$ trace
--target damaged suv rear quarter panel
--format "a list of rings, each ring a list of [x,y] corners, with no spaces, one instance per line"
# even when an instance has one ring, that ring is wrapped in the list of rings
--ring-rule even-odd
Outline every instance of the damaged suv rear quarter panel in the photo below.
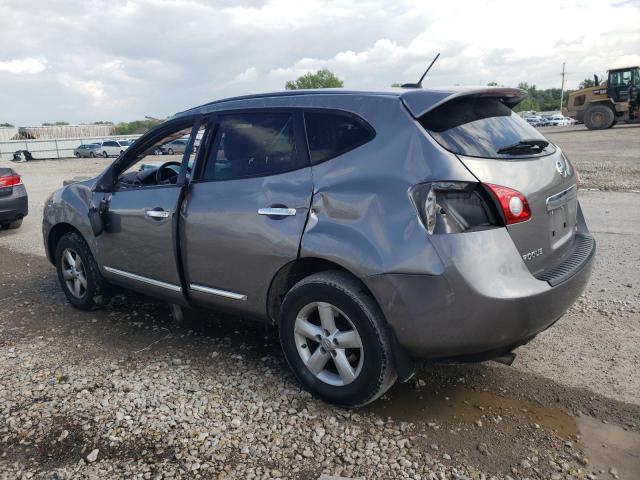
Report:
[[[340,103],[334,106],[331,98],[318,98],[326,105],[316,105],[348,111],[362,117],[375,131],[375,137],[367,143],[347,153],[313,166],[314,191],[309,219],[302,239],[300,256],[321,258],[337,263],[356,275],[366,284],[371,276],[389,273],[422,274],[438,275],[443,273],[443,266],[410,201],[409,189],[417,183],[439,180],[454,179],[476,181],[469,171],[451,154],[428,140],[425,133],[418,125],[398,98],[380,96],[359,103],[358,97],[340,98]]]

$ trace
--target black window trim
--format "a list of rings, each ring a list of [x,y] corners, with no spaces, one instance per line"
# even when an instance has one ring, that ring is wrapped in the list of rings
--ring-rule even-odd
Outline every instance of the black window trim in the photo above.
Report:
[[[205,134],[206,138],[206,145],[202,149],[202,141],[198,152],[204,151],[198,158],[194,166],[192,176],[190,182],[194,184],[201,183],[233,181],[244,180],[279,175],[306,168],[311,167],[303,120],[303,109],[292,107],[257,107],[252,108],[232,109],[214,112],[209,120]],[[247,114],[267,114],[269,113],[288,113],[292,114],[294,121],[294,138],[298,153],[302,158],[299,166],[286,170],[279,171],[276,173],[266,173],[249,176],[232,178],[210,179],[203,179],[206,164],[210,156],[211,149],[215,147],[215,141],[221,118],[228,116]]]
[[[342,150],[331,156],[316,163],[311,163],[312,166],[319,165],[327,161],[334,159],[360,147],[372,141],[376,137],[377,133],[375,129],[363,118],[357,114],[349,111],[333,108],[316,108],[302,108],[303,112],[305,142],[307,146],[307,151],[310,160],[311,156],[309,147],[308,134],[308,130],[306,124],[306,113],[324,113],[341,115],[349,118],[355,121],[365,128],[369,132],[369,136],[361,142],[354,144],[348,148]]]

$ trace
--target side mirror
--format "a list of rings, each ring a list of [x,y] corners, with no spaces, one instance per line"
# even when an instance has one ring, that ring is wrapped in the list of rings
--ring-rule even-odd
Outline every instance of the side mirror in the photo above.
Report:
[[[93,232],[96,237],[100,235],[105,229],[105,215],[107,214],[109,206],[109,197],[105,196],[100,200],[100,204],[96,207],[96,206],[92,204],[88,212],[90,224]]]

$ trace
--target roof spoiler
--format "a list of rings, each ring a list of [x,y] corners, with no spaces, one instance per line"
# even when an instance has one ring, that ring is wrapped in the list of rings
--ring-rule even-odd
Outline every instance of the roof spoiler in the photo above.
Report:
[[[464,97],[489,98],[497,98],[504,104],[510,108],[514,107],[523,100],[527,96],[527,92],[521,89],[516,88],[498,87],[481,87],[479,88],[465,88],[457,90],[408,90],[401,95],[401,99],[413,116],[417,118],[423,115],[445,103],[454,99]]]

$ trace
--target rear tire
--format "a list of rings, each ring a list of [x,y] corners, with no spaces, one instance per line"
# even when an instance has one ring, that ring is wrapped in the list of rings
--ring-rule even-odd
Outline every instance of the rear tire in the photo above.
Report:
[[[75,153],[76,158],[80,158],[81,157],[80,153]]]
[[[397,379],[392,363],[391,346],[383,315],[374,299],[360,282],[348,274],[338,271],[328,271],[311,275],[294,285],[285,296],[279,325],[281,345],[288,363],[300,383],[313,394],[328,402],[347,407],[357,407],[373,402],[387,391]]]
[[[588,129],[597,130],[610,128],[615,120],[615,116],[612,108],[606,105],[598,104],[593,104],[587,108],[584,117],[584,123]]]
[[[19,228],[22,224],[23,220],[22,219],[18,219],[11,222],[5,222],[1,224],[0,225],[4,230],[15,229]]]
[[[90,250],[84,238],[78,232],[69,232],[62,236],[56,247],[55,254],[55,263],[60,284],[69,302],[75,307],[82,310],[91,310],[106,305],[110,298],[110,286],[102,276]]]
[[[102,155],[104,158],[108,158],[108,155],[106,151],[104,151],[103,150]]]
[[[90,152],[89,155],[91,158],[95,158],[95,154],[94,152]]]

